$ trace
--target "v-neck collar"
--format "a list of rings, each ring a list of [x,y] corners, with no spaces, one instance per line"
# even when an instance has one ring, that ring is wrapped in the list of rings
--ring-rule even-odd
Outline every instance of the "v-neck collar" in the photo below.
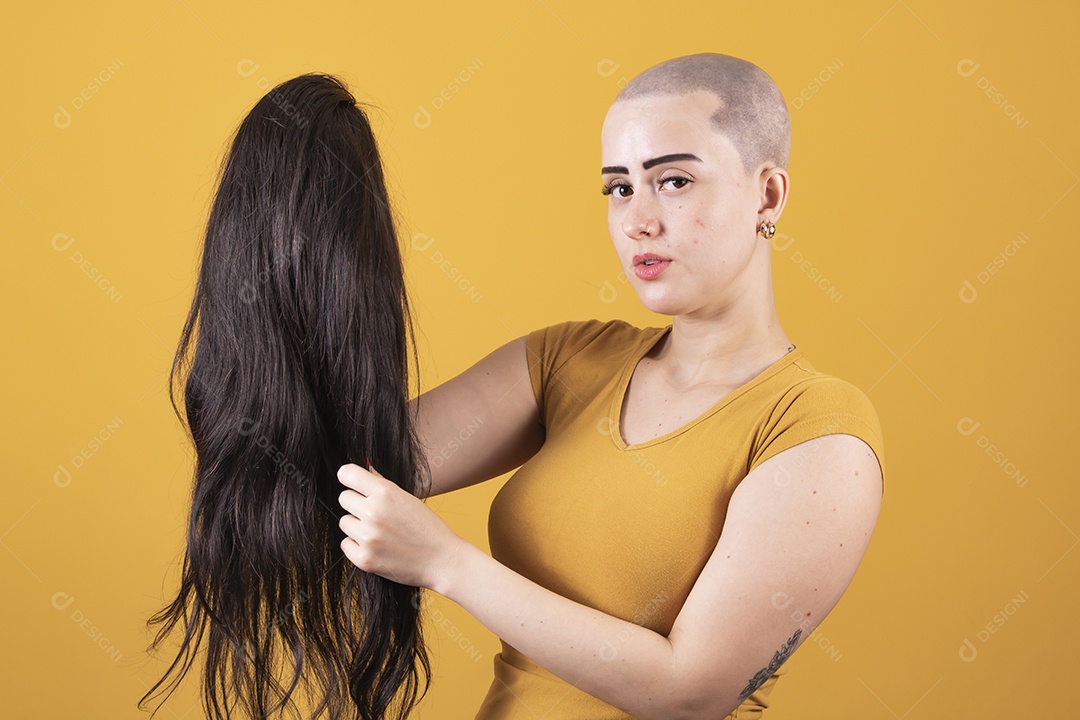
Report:
[[[638,363],[671,332],[672,326],[660,328],[651,328],[655,331],[651,336],[645,335],[637,350],[628,358],[613,396],[609,417],[613,429],[610,434],[616,446],[623,451],[634,451],[664,442],[688,431],[717,412],[755,386],[759,384],[796,360],[803,354],[798,345],[753,378],[726,395],[713,406],[697,417],[676,429],[652,439],[631,445],[625,442],[621,430],[622,410],[629,384]]]

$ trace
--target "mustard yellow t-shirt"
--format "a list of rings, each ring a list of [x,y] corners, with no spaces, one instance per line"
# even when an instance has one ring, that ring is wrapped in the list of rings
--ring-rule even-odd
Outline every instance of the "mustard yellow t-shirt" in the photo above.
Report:
[[[877,414],[865,394],[854,385],[815,370],[797,347],[686,426],[646,442],[627,447],[618,428],[623,397],[636,364],[671,328],[638,328],[621,321],[567,322],[535,331],[527,339],[531,379],[547,435],[542,449],[509,479],[493,501],[488,519],[491,554],[506,566],[563,596],[666,636],[720,535],[731,495],[741,480],[758,464],[785,449],[828,433],[847,433],[865,440],[883,466],[883,441]],[[573,687],[504,642],[494,661],[494,678],[476,720],[616,720],[632,716]],[[728,717],[759,718],[781,668]],[[597,650],[600,657],[617,657],[623,638],[615,637]]]

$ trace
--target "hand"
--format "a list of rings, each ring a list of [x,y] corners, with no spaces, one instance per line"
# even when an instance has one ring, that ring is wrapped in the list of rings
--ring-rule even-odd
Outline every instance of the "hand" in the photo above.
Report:
[[[341,541],[341,547],[347,558],[360,569],[377,574],[403,584],[438,590],[443,586],[443,576],[452,570],[451,561],[465,541],[454,533],[441,518],[417,498],[375,472],[350,463],[339,468],[338,479],[348,488],[339,495],[339,504],[349,513],[341,517],[338,525],[348,536]]]

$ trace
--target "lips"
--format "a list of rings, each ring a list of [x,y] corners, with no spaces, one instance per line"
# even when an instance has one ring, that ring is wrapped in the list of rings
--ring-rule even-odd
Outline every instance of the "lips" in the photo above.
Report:
[[[648,253],[634,256],[633,261],[634,272],[637,277],[644,280],[652,280],[659,276],[670,264],[670,260],[654,254]]]
[[[643,265],[648,266],[663,262],[669,262],[669,260],[660,256],[650,253],[635,255],[633,258],[633,264],[635,267]]]

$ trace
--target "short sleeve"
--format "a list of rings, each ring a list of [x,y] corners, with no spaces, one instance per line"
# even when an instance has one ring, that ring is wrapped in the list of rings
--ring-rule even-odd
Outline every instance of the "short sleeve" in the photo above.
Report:
[[[568,393],[567,382],[562,371],[567,362],[593,342],[605,332],[617,325],[627,325],[621,321],[586,320],[565,322],[533,331],[526,338],[530,377],[539,410],[545,425],[549,427],[562,398]]]
[[[864,392],[853,384],[833,376],[821,375],[794,386],[774,408],[761,432],[750,463],[750,470],[774,455],[801,443],[829,434],[850,434],[863,440],[875,454],[884,477],[884,441],[879,419],[874,406]]]

